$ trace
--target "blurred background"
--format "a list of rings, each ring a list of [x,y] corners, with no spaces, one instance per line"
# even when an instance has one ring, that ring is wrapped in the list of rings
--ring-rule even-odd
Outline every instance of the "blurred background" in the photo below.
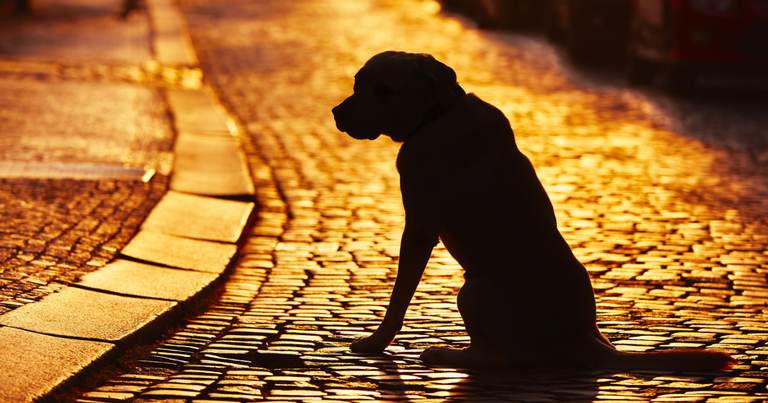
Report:
[[[764,116],[768,115],[768,0],[441,0],[443,11],[500,38],[527,38],[547,44],[575,80],[632,92],[652,102],[662,125],[709,145],[748,153],[760,165],[766,158],[761,156],[768,148],[768,130]]]
[[[681,93],[693,89],[702,74],[713,73],[749,74],[764,79],[768,65],[768,0],[486,0],[442,0],[445,8],[468,16],[482,28],[530,31],[542,31],[550,41],[560,44],[574,62],[622,63],[627,81],[633,84],[650,84],[658,81],[666,90]]]

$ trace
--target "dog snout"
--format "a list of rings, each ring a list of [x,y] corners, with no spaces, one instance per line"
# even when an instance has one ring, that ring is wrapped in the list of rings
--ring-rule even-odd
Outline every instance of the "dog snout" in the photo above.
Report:
[[[336,124],[337,129],[342,132],[346,132],[344,127],[344,123],[346,116],[345,110],[342,103],[333,108],[332,111]]]
[[[370,122],[361,117],[359,111],[350,100],[352,96],[332,109],[337,129],[342,132],[346,133],[351,137],[359,140],[366,139],[372,140],[377,138],[381,132],[375,129]]]

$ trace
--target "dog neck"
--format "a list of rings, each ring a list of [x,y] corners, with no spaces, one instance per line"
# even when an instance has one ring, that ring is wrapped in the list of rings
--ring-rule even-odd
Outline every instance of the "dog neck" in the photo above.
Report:
[[[424,117],[417,127],[405,137],[407,139],[411,138],[417,133],[425,126],[430,123],[435,121],[445,114],[449,109],[445,108],[442,104],[437,103],[432,107],[425,113]],[[462,87],[457,83],[453,91],[456,96],[457,100],[466,94]]]

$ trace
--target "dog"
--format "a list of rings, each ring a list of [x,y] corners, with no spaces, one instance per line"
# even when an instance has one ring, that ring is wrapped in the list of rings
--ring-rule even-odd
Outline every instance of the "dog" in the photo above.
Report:
[[[467,348],[435,347],[425,350],[420,357],[426,364],[455,367],[482,367],[548,365],[566,365],[595,368],[674,370],[726,370],[737,361],[725,353],[706,350],[676,350],[646,353],[619,352],[597,327],[595,297],[588,274],[558,230],[554,209],[528,158],[518,148],[509,122],[501,111],[462,89],[453,70],[430,55],[390,51],[374,55],[355,75],[353,94],[332,110],[338,129],[356,139],[375,139],[382,134],[402,143],[397,159],[405,218],[396,279],[384,318],[374,334],[352,342],[351,351],[365,353],[380,353],[394,340],[434,247],[440,240],[464,270],[465,282],[458,294],[457,304],[471,342]]]

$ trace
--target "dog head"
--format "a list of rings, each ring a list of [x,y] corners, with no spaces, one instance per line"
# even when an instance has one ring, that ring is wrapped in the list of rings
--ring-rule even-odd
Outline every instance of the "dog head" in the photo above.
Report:
[[[458,97],[457,92],[456,73],[449,67],[435,59],[430,55],[388,51],[373,56],[355,75],[354,93],[339,105],[332,109],[338,129],[357,139],[375,139],[381,134],[389,136],[396,141],[404,141],[406,137],[417,129],[429,110],[437,105],[450,110],[455,104]]]

